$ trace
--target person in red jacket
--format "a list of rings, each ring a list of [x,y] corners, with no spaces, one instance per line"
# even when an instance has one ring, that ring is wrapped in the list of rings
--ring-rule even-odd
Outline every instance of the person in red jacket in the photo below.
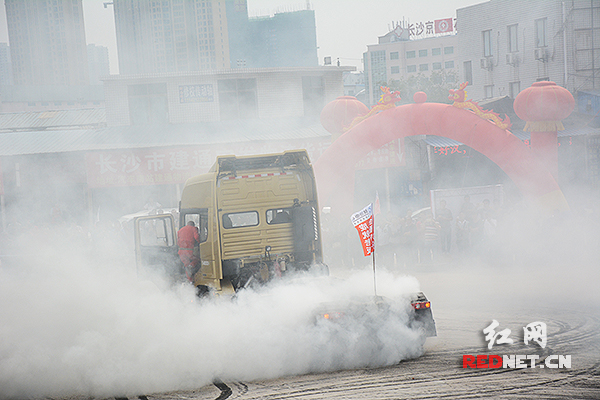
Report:
[[[196,243],[200,243],[198,229],[193,221],[189,221],[186,226],[182,227],[177,233],[179,250],[178,253],[183,263],[186,275],[189,281],[193,281],[193,275],[197,272],[197,268],[199,260],[198,257],[194,256],[194,248]]]

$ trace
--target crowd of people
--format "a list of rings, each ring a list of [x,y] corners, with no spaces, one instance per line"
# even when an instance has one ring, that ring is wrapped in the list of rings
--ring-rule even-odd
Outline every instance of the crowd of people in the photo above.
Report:
[[[499,222],[502,218],[503,211],[498,202],[491,202],[488,198],[475,205],[467,194],[464,198],[457,216],[448,208],[445,200],[441,200],[435,210],[435,216],[430,208],[415,211],[409,208],[404,216],[397,216],[391,213],[376,215],[375,232],[376,256],[379,264],[387,266],[406,266],[441,262],[455,256],[459,256],[486,251],[493,245]],[[342,265],[351,267],[364,261],[356,233],[352,228],[336,221],[328,215],[323,215],[323,227],[327,250],[325,255],[332,262],[340,261]]]

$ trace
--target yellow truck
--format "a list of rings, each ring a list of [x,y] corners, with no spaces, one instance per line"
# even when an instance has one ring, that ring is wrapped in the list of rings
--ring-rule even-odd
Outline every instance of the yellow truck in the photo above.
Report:
[[[294,271],[300,271],[316,268],[327,273],[327,268],[322,261],[322,247],[316,187],[313,170],[306,150],[296,150],[275,154],[237,157],[233,156],[219,156],[208,173],[188,179],[182,191],[179,209],[179,226],[184,226],[191,220],[199,230],[200,243],[193,251],[200,260],[198,269],[192,272],[192,281],[201,295],[210,290],[219,293],[230,293],[247,286],[266,282]],[[135,222],[136,258],[138,264],[165,267],[173,274],[180,274],[181,263],[172,260],[177,252],[176,227],[172,214],[161,214],[137,218]]]
[[[176,215],[178,215],[178,225],[182,227],[193,221],[198,230],[200,242],[193,250],[199,260],[198,267],[188,275],[201,297],[211,292],[217,295],[234,293],[241,288],[262,284],[287,274],[314,269],[323,274],[328,274],[328,269],[322,260],[322,246],[316,187],[312,166],[305,150],[295,150],[276,154],[237,157],[233,156],[220,156],[208,173],[188,179],[183,189],[178,212],[171,210],[156,210],[147,215],[137,215],[133,218],[135,234],[136,262],[139,267],[152,267],[172,276],[175,282],[185,280],[183,265],[178,256]],[[316,321],[320,318],[330,321],[360,320],[365,313],[381,316],[390,311],[389,300],[379,296],[341,304],[323,304],[319,310],[315,310]],[[415,293],[410,300],[409,326],[422,332],[424,337],[437,335],[429,301],[422,293]]]

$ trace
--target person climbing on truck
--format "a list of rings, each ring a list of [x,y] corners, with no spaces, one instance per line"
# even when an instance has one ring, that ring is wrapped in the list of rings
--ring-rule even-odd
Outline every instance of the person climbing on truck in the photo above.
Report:
[[[198,242],[200,244],[200,239],[198,229],[195,225],[194,221],[189,221],[186,225],[179,230],[177,234],[178,245],[179,249],[178,254],[184,266],[184,269],[188,280],[192,281],[194,275],[197,271],[199,262],[199,258],[194,255],[194,248]]]

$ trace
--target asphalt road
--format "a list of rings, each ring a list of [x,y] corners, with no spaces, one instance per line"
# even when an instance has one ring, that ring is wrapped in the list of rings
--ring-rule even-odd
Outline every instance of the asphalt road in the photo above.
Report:
[[[449,399],[482,398],[525,399],[600,399],[600,309],[588,297],[584,287],[577,291],[580,281],[568,281],[558,276],[553,287],[548,280],[520,269],[501,270],[449,262],[415,267],[396,272],[411,274],[418,277],[425,292],[433,303],[433,308],[438,330],[438,337],[426,340],[424,355],[415,359],[402,361],[394,366],[284,377],[278,379],[246,382],[238,381],[220,381],[194,390],[145,395],[140,398],[157,399],[408,399]],[[487,354],[509,355],[518,354],[539,355],[538,366],[548,355],[571,355],[571,368],[481,369],[462,368],[464,354],[474,355]],[[497,330],[510,329],[514,344],[496,345],[489,351],[482,330],[496,319],[500,324]],[[547,344],[545,348],[531,342],[525,346],[522,328],[535,321],[545,322],[547,326]]]
[[[281,376],[275,379],[242,381],[232,378],[207,384],[208,379],[198,377],[198,387],[194,389],[156,393],[142,393],[127,398],[145,400],[164,399],[408,399],[500,398],[505,399],[600,399],[600,298],[598,294],[599,271],[597,258],[583,255],[569,262],[556,257],[557,252],[508,262],[492,263],[469,259],[439,259],[431,264],[387,268],[396,276],[408,275],[417,278],[421,289],[431,301],[439,336],[427,340],[423,354],[419,358],[401,361],[388,367],[366,368],[291,376]],[[538,355],[542,361],[549,355],[571,356],[571,368],[559,369],[541,368],[529,369],[466,369],[462,367],[463,355],[485,355]],[[482,331],[494,320],[500,324],[497,330],[510,329],[514,344],[497,344],[489,351]],[[523,328],[536,320],[547,324],[547,345],[543,349],[535,343],[524,344]],[[62,324],[46,322],[52,338],[62,338],[73,328],[58,329]],[[103,316],[106,324],[119,317],[109,312],[111,307],[98,309],[94,317]],[[153,365],[159,374],[139,373],[140,377],[159,376],[161,368],[167,373],[178,365]],[[106,374],[112,373],[114,358],[107,357],[107,365],[97,365],[97,371]],[[351,276],[353,272],[330,265],[332,275],[341,278]],[[150,345],[172,349],[163,340],[153,341],[151,335],[142,335]],[[120,340],[128,337],[101,331],[110,339]],[[114,396],[117,390],[109,385],[103,391]],[[75,324],[81,318],[67,318],[68,324]],[[51,382],[47,376],[30,382]],[[138,340],[126,343],[126,348],[135,347]],[[35,335],[34,339],[48,340],[45,335]],[[90,397],[71,397],[67,400],[82,400]],[[146,326],[161,328],[142,319]],[[150,358],[153,364],[165,357]],[[58,310],[65,303],[53,302]],[[370,271],[368,260],[362,270]],[[33,364],[27,359],[18,358],[23,363]],[[135,361],[140,357],[137,353],[130,356]],[[37,354],[33,351],[24,353],[33,356]],[[140,366],[130,360],[128,365]],[[155,311],[147,315],[154,319]],[[102,324],[90,325],[102,329]],[[102,358],[102,352],[92,352]],[[176,381],[167,386],[177,387]],[[85,392],[85,388],[71,393]],[[22,294],[20,289],[12,295]],[[159,296],[162,301],[169,299]]]

